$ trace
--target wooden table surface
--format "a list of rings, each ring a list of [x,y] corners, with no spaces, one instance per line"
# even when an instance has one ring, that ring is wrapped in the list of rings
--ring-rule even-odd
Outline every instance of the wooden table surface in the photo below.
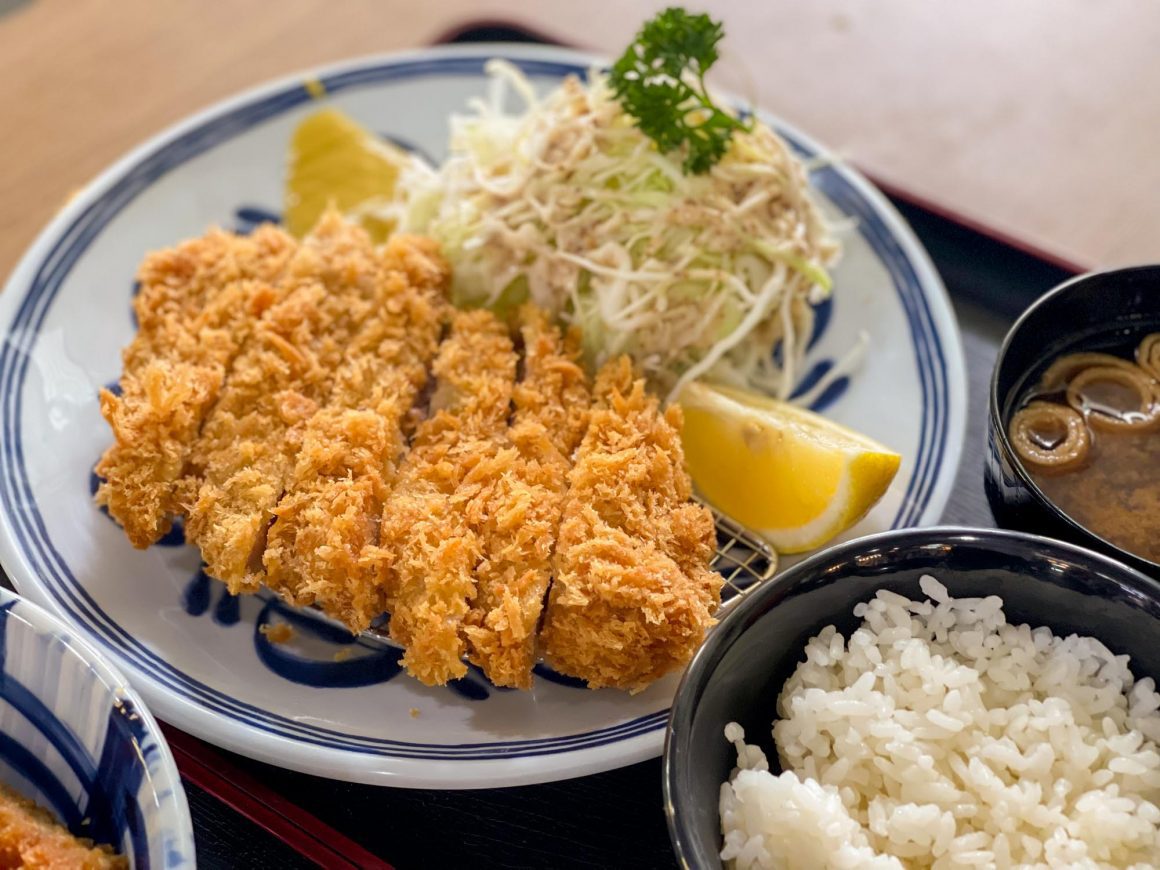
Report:
[[[1088,266],[1160,260],[1160,51],[1160,9],[1154,0],[1059,0],[936,2],[925,0],[705,0],[697,5],[725,20],[728,42],[717,81],[781,115],[887,182]],[[515,22],[560,40],[609,54],[623,47],[656,0],[426,0],[279,0],[0,0],[0,276],[9,272],[21,252],[67,195],[128,148],[195,109],[276,75],[347,57],[422,45],[467,22],[488,19]]]
[[[717,81],[784,117],[885,181],[1076,262],[1094,266],[1160,260],[1160,9],[1154,0],[1057,0],[942,2],[922,0],[703,0],[690,8],[706,8],[726,22],[726,50]],[[488,19],[517,23],[556,39],[610,54],[619,50],[658,3],[653,0],[425,0],[278,0],[0,0],[0,275],[4,275],[62,201],[123,151],[189,113],[240,89],[298,69],[352,56],[423,45],[468,22]]]

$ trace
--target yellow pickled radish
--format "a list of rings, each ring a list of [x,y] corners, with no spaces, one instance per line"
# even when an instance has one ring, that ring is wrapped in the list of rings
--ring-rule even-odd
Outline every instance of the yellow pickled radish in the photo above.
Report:
[[[374,214],[377,206],[390,204],[394,199],[396,182],[402,169],[413,159],[407,152],[383,140],[337,109],[324,109],[305,118],[294,131],[290,146],[288,173],[285,191],[284,221],[288,231],[299,238],[309,232],[330,204],[368,230],[375,241],[383,241],[394,228],[393,221]]]

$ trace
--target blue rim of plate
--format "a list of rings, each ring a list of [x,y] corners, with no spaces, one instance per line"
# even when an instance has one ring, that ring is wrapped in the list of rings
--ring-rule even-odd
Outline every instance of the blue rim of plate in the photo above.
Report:
[[[106,225],[130,202],[175,167],[264,121],[313,101],[319,83],[328,95],[356,87],[435,75],[484,76],[484,63],[503,51],[379,61],[285,85],[218,112],[153,149],[128,168],[62,230],[39,264],[7,330],[0,360],[0,504],[8,518],[13,539],[68,618],[85,629],[95,641],[161,687],[202,708],[267,734],[334,750],[409,759],[498,760],[563,753],[611,744],[664,728],[668,708],[615,725],[569,736],[515,741],[430,744],[358,736],[299,722],[232,698],[168,664],[118,625],[85,590],[48,536],[25,469],[21,430],[23,387],[31,359],[29,352],[62,284],[75,263]],[[858,229],[890,275],[908,321],[923,399],[916,466],[891,528],[915,525],[930,501],[950,438],[949,374],[946,356],[917,267],[870,200],[846,172],[830,164],[813,170],[810,181],[842,211],[858,220]],[[507,59],[530,76],[559,78],[587,72],[586,64],[511,56]],[[774,127],[802,158],[816,157],[819,149],[775,121]]]

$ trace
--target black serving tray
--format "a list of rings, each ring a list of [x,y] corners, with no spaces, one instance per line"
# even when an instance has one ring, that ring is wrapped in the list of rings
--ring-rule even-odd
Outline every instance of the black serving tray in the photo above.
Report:
[[[405,790],[344,783],[292,772],[234,755],[167,727],[189,794],[201,867],[370,867],[645,868],[674,866],[662,805],[660,759],[570,781],[514,788],[470,791]],[[993,362],[1006,329],[1029,303],[1077,269],[884,185],[880,185],[920,237],[947,287],[961,326],[969,383],[967,434],[958,478],[942,520],[948,524],[994,525],[983,491],[987,393]],[[456,30],[441,42],[543,42],[538,36],[503,24],[487,24]]]

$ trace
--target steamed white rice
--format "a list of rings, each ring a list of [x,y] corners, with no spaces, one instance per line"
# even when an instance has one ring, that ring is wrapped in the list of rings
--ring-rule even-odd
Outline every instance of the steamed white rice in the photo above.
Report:
[[[808,642],[803,661],[781,690],[773,733],[783,773],[774,777],[760,747],[746,745],[741,727],[731,722],[725,734],[738,748],[738,767],[721,789],[722,859],[735,868],[843,868],[1152,868],[1160,858],[1160,701],[1152,677],[1134,681],[1126,656],[1115,656],[1094,637],[1056,637],[1049,629],[1007,624],[1000,598],[952,599],[938,581],[924,576],[919,585],[929,601],[915,602],[885,590],[853,610],[863,624],[847,639],[830,626]]]

